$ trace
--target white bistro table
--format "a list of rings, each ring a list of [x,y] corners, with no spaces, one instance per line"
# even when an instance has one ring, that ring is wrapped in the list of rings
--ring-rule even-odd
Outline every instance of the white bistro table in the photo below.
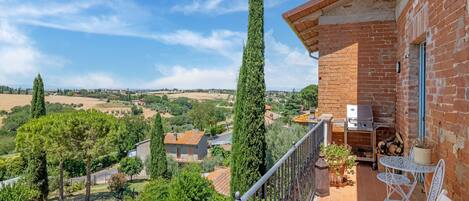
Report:
[[[402,197],[402,200],[409,200],[417,184],[417,175],[420,174],[431,173],[435,171],[435,166],[431,165],[424,165],[418,164],[414,162],[410,159],[406,157],[396,156],[384,156],[379,159],[379,163],[381,163],[386,169],[386,171],[377,175],[378,180],[383,181],[386,185],[387,195],[385,200],[391,200],[390,198],[392,194],[396,193]],[[395,171],[397,170],[410,173],[412,176],[412,180],[408,177],[404,175],[398,174]],[[407,186],[407,192],[401,187]]]

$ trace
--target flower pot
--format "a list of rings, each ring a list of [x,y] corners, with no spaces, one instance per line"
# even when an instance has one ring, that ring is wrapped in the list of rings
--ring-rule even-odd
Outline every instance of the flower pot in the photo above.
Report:
[[[429,148],[421,148],[416,146],[416,147],[413,148],[414,159],[414,163],[415,162],[419,164],[426,165],[430,165],[431,163],[431,149]]]
[[[345,169],[345,165],[341,165],[337,171],[332,169],[333,170],[330,170],[329,176],[330,180],[330,184],[334,186],[342,186],[342,185],[344,182]]]

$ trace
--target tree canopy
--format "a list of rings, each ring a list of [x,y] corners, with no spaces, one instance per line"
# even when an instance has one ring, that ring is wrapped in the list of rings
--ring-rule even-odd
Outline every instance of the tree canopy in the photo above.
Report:
[[[164,147],[164,132],[163,128],[161,115],[157,112],[155,119],[154,117],[154,122],[150,132],[151,133],[150,148],[150,177],[153,179],[166,176],[167,172],[167,164],[166,155]]]
[[[307,109],[312,108],[310,107],[317,108],[318,100],[318,89],[317,85],[312,84],[307,86],[300,91],[300,97],[302,101],[303,106]]]
[[[235,107],[235,120],[234,125],[231,170],[231,193],[233,196],[236,191],[244,193],[261,177],[265,171],[265,127],[264,123],[265,105],[264,55],[264,8],[263,1],[253,0],[249,0],[248,33],[247,41],[243,55],[243,60],[238,79],[237,92]]]

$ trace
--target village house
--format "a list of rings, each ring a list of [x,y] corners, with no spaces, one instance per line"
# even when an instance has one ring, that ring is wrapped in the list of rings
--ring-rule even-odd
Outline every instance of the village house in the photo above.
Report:
[[[180,162],[200,162],[207,154],[208,143],[207,142],[207,137],[205,136],[203,131],[190,130],[183,133],[169,133],[165,134],[164,144],[167,155],[172,157],[175,161]],[[145,140],[136,144],[136,156],[144,161],[149,157],[150,153],[150,139]]]
[[[283,17],[304,45],[311,57],[317,59],[319,64],[318,75],[318,116],[331,113],[334,123],[332,142],[344,143],[344,122],[347,116],[347,104],[370,105],[375,125],[385,125],[383,131],[378,133],[376,142],[396,132],[403,136],[406,155],[411,145],[411,138],[425,138],[434,144],[432,156],[433,163],[443,158],[447,164],[443,188],[447,190],[449,197],[455,200],[469,200],[469,134],[469,4],[467,0],[312,0],[284,13]],[[370,136],[362,134],[348,135],[348,142],[354,145],[370,142]],[[427,188],[431,179],[431,174],[426,180]]]

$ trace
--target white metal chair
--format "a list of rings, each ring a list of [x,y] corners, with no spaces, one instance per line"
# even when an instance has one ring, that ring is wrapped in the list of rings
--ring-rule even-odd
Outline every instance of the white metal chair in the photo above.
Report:
[[[441,193],[439,195],[437,201],[452,201],[447,195],[447,191],[443,189]]]
[[[437,200],[441,193],[444,180],[445,170],[445,161],[442,159],[440,159],[437,165],[433,176],[432,179],[431,185],[428,191],[427,196],[427,201],[437,201]]]

